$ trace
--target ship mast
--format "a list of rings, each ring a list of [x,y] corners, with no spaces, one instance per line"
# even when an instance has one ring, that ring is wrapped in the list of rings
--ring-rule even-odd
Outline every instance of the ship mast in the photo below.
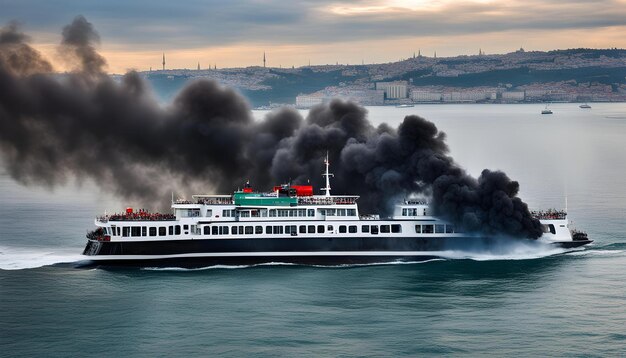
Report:
[[[326,177],[326,187],[320,190],[325,191],[325,195],[326,197],[330,197],[330,189],[331,191],[330,184],[330,176],[335,176],[331,173],[329,173],[329,165],[330,165],[328,157],[328,151],[324,162],[326,169],[324,174],[322,175]]]

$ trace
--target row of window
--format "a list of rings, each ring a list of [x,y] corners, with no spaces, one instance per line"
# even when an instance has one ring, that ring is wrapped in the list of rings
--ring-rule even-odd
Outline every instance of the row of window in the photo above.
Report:
[[[272,217],[314,217],[315,213],[314,209],[269,209],[269,216]]]
[[[233,235],[241,235],[264,234],[289,234],[293,235],[298,234],[310,234],[330,232],[334,232],[336,226],[332,225],[284,225],[275,225],[262,227],[264,226],[205,226],[203,230],[203,235],[229,235],[229,231]],[[393,225],[361,225],[361,232],[374,234],[383,233],[402,233],[401,225],[395,224]],[[339,233],[357,233],[358,229],[357,225],[339,225],[337,229]]]
[[[395,224],[393,225],[362,225],[361,230],[362,228],[362,232],[367,233],[375,234],[382,233],[400,233],[401,231],[401,225]]]
[[[105,233],[112,236],[133,237],[158,236],[175,235],[181,235],[181,225],[177,225],[173,226],[148,227],[144,226],[120,227],[113,226],[111,227],[104,227]],[[183,229],[187,232],[189,229],[189,225],[183,225]]]
[[[321,215],[330,216],[356,216],[356,209],[320,209],[320,211]]]
[[[264,234],[313,234],[318,233],[333,232],[335,229],[334,225],[273,225],[264,227],[259,225],[255,226],[219,226],[216,225],[212,226],[204,226],[203,231],[204,235],[241,235]],[[121,227],[112,226],[103,228],[108,235],[127,237],[161,236],[172,235],[181,235],[181,225],[172,226],[149,227],[143,226]],[[424,234],[441,233],[455,233],[462,232],[453,225],[435,224],[415,225],[415,232]],[[368,233],[372,234],[385,233],[402,233],[402,226],[396,223],[391,225],[361,225],[361,233]],[[339,233],[357,233],[358,229],[357,225],[339,225],[337,229]],[[189,225],[182,225],[186,235],[189,229]]]
[[[199,217],[201,216],[200,209],[196,209],[182,209],[178,211],[181,213],[181,217]],[[211,210],[208,210],[207,214],[207,218],[211,216]]]
[[[448,225],[440,224],[427,224],[425,225],[415,225],[415,232],[418,233],[428,234],[437,233],[458,233],[462,231],[457,228],[453,225],[447,224]]]
[[[427,213],[426,208],[421,209],[413,208],[403,208],[402,211],[402,216],[415,216],[422,215],[426,216]]]

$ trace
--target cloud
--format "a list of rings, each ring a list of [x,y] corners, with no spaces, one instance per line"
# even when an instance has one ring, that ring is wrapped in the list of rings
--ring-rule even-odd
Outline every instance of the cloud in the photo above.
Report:
[[[12,19],[18,19],[34,30],[44,32],[55,32],[74,15],[83,14],[98,26],[103,37],[112,42],[139,45],[139,50],[165,46],[170,49],[220,45],[237,43],[319,43],[413,36],[446,36],[473,33],[477,34],[497,31],[599,28],[614,26],[626,26],[626,4],[620,0],[579,1],[574,0],[562,1],[452,1],[361,1],[349,2],[327,1],[279,1],[275,0],[257,1],[190,1],[183,5],[164,0],[143,0],[131,2],[116,0],[104,2],[63,1],[53,3],[43,0],[14,1],[5,2],[0,20],[6,22]]]
[[[201,66],[236,67],[260,64],[263,52],[268,52],[270,66],[300,66],[308,64],[389,62],[408,57],[419,49],[425,54],[436,52],[441,56],[478,53],[478,47],[490,53],[506,53],[523,46],[527,49],[543,50],[578,47],[626,47],[626,0],[601,0],[593,1],[571,0],[517,0],[505,1],[483,0],[363,0],[359,1],[325,0],[320,1],[236,0],[227,2],[191,0],[181,4],[164,0],[111,1],[99,2],[72,0],[47,1],[43,0],[1,0],[0,25],[17,19],[31,35],[34,47],[46,55],[56,70],[71,70],[58,55],[53,54],[63,26],[76,15],[85,15],[98,29],[103,43],[98,49],[108,60],[108,71],[121,74],[131,68],[139,69],[160,68],[162,51],[168,54],[168,68],[194,68],[199,61]]]

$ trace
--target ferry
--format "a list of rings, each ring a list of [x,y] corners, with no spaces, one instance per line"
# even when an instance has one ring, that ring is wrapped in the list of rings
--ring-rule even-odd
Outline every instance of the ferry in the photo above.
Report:
[[[361,215],[357,203],[359,196],[343,195],[331,195],[329,163],[326,158],[326,187],[322,189],[323,194],[315,195],[311,185],[277,185],[272,192],[257,192],[247,183],[244,188],[229,195],[194,195],[191,200],[172,200],[172,214],[161,214],[128,208],[121,214],[100,216],[95,219],[96,229],[87,234],[87,243],[83,253],[89,264],[101,266],[166,267],[203,267],[215,265],[245,265],[269,263],[328,265],[360,264],[422,261],[441,257],[451,250],[461,250],[476,243],[487,245],[495,239],[476,233],[463,232],[460,228],[433,215],[427,201],[406,200],[396,205],[392,216],[384,218],[377,215]],[[565,212],[551,211],[533,213],[541,220],[544,233],[540,239],[548,244],[568,248],[583,246],[592,242],[585,233],[570,230]]]

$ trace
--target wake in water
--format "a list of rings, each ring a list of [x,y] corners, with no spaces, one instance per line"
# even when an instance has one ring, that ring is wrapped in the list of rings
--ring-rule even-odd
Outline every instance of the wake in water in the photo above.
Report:
[[[556,255],[566,254],[573,256],[617,256],[625,254],[626,250],[609,245],[602,247],[568,249],[558,248],[551,245],[532,241],[501,244],[486,248],[470,248],[466,250],[450,250],[431,252],[437,258],[420,261],[400,261],[363,264],[349,264],[333,266],[315,265],[303,265],[281,262],[274,262],[249,265],[216,265],[197,268],[163,267],[144,267],[139,269],[150,271],[196,271],[220,269],[237,269],[267,266],[304,266],[326,268],[345,268],[349,267],[418,264],[449,260],[497,261],[516,260],[526,260],[539,259]],[[30,269],[61,264],[74,264],[78,266],[83,263],[89,260],[78,252],[76,248],[59,249],[55,248],[21,248],[0,246],[0,270],[15,270]]]
[[[51,248],[20,248],[0,246],[0,270],[13,270],[30,269],[64,263],[76,263],[86,259],[74,248],[61,249]]]
[[[197,268],[163,267],[149,267],[141,268],[141,270],[156,271],[196,271],[220,269],[238,269],[259,267],[266,266],[298,266],[322,268],[345,268],[371,266],[423,264],[441,261],[454,260],[491,261],[520,260],[526,260],[539,259],[571,252],[579,249],[565,249],[534,241],[512,243],[503,241],[503,244],[499,244],[489,248],[474,248],[466,250],[457,250],[433,251],[428,253],[439,257],[418,261],[397,261],[373,263],[350,264],[332,265],[334,266],[322,265],[298,264],[282,262],[275,262],[246,265],[216,265]]]
[[[507,238],[495,241],[488,246],[482,246],[459,250],[450,250],[442,252],[441,257],[449,259],[468,259],[478,261],[505,260],[521,260],[536,259],[566,253],[567,249],[557,247],[553,245],[544,243],[537,241],[509,241]]]
[[[571,252],[570,255],[575,256],[619,256],[625,253],[626,251],[626,250],[611,250],[597,249],[594,249],[590,250],[578,250],[574,252]]]
[[[268,266],[299,266],[293,263],[275,262],[270,262],[268,263],[263,263],[248,265],[215,265],[203,267],[195,268],[169,267],[146,267],[140,268],[141,270],[152,271],[199,271],[219,269],[238,269],[255,267]]]

